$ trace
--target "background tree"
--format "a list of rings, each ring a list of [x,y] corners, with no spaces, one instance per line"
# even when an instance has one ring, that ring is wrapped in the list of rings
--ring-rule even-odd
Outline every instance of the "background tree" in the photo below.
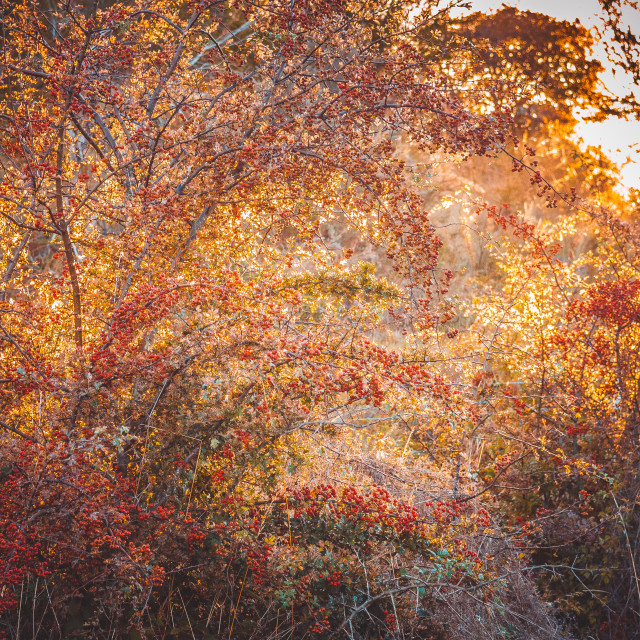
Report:
[[[638,4],[633,0],[599,0],[604,12],[604,30],[603,39],[609,55],[628,73],[632,75],[634,81],[636,85],[640,80],[639,50],[640,40],[637,33],[634,33],[634,27],[638,23],[633,19],[638,17]],[[611,38],[606,38],[607,33],[611,34]]]
[[[462,88],[467,82],[470,91],[478,93],[474,102],[485,110],[501,106],[513,106],[513,117],[519,135],[532,139],[548,135],[548,127],[575,125],[577,115],[599,121],[609,116],[624,114],[633,104],[633,99],[612,95],[603,85],[600,76],[604,69],[601,61],[593,57],[594,37],[579,21],[573,23],[556,19],[544,14],[505,6],[491,15],[479,12],[470,14],[456,21],[443,21],[431,37],[444,44],[457,45],[452,48],[458,57],[451,59],[456,81]],[[462,62],[457,50],[466,52]],[[480,85],[485,91],[476,92]]]

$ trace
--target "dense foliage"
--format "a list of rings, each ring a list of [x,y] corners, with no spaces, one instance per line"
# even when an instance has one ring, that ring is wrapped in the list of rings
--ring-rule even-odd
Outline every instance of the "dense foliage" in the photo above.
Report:
[[[461,20],[439,2],[227,0],[49,4],[20,0],[3,8],[0,102],[0,255],[3,265],[0,309],[0,638],[564,638],[573,633],[636,638],[640,597],[638,535],[638,334],[637,231],[621,212],[629,204],[613,191],[615,171],[597,155],[582,156],[561,136],[575,124],[575,107],[590,107],[598,117],[627,108],[598,90],[599,64],[587,57],[591,40],[583,28],[504,8],[493,24],[477,13]],[[496,184],[459,190],[465,171],[503,174],[517,206],[530,195],[549,213],[538,222],[509,207]],[[459,207],[456,228],[476,233],[466,250],[490,252],[492,267],[464,281],[456,237],[438,223],[453,224],[451,205]],[[550,39],[548,94],[531,99],[541,63],[534,52]],[[575,152],[572,161],[534,160],[533,139]],[[576,98],[557,87],[562,63]],[[514,30],[511,41],[497,39],[496,29]]]

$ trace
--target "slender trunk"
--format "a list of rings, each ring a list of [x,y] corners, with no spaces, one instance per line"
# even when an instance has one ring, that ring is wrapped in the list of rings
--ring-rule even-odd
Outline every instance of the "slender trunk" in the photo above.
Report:
[[[29,231],[24,234],[20,243],[9,262],[2,281],[5,285],[9,283],[13,276],[13,274],[19,262],[20,256],[23,250],[27,244],[31,236],[31,231]],[[6,296],[6,291],[0,291],[0,301],[4,301]]]
[[[62,184],[64,149],[64,125],[62,124],[60,133],[57,151],[56,192],[56,210],[57,218],[55,222],[62,239],[72,289],[74,324],[74,340],[77,350],[81,353],[83,349],[83,336],[81,296],[75,257],[67,223],[64,218],[64,208]]]

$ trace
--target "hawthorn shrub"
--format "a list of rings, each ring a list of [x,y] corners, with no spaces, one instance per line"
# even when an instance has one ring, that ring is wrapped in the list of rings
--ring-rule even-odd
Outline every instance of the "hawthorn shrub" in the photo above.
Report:
[[[521,545],[504,535],[463,447],[485,420],[475,394],[461,383],[449,325],[454,308],[446,296],[453,272],[439,263],[440,244],[414,173],[396,149],[399,135],[422,153],[454,159],[494,156],[516,142],[508,103],[486,114],[473,100],[464,100],[439,61],[464,60],[468,51],[426,49],[422,30],[457,4],[324,0],[310,2],[228,0],[130,3],[40,3],[23,0],[3,10],[0,219],[4,270],[0,295],[0,389],[2,460],[0,471],[0,631],[8,638],[196,638],[560,638],[563,632],[537,597]],[[327,244],[331,229],[343,228],[375,256],[384,255],[387,277],[349,250]],[[533,238],[532,226],[516,221],[521,237]],[[555,203],[538,172],[532,182]]]

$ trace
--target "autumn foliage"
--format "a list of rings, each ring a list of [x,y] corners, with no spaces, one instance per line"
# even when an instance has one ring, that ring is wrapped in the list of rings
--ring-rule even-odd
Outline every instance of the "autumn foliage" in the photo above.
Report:
[[[571,186],[555,187],[520,141],[523,127],[510,90],[498,95],[478,78],[475,54],[459,35],[441,30],[451,10],[436,3],[322,0],[11,4],[0,15],[0,638],[564,638],[571,628],[599,628],[603,638],[632,637],[640,593],[633,545],[640,523],[633,510],[637,495],[637,351],[640,288],[634,276],[635,229],[613,207],[596,209]],[[475,299],[474,312],[452,298],[456,264],[446,264],[446,236],[437,231],[430,208],[436,187],[421,160],[484,162],[503,159],[543,205],[562,208],[565,218],[549,230],[525,219],[506,204],[478,204],[469,193],[474,225],[494,224],[507,248],[494,294]],[[562,248],[587,224],[602,242],[573,262],[560,260]],[[606,594],[592,619],[575,582]],[[452,64],[488,98],[474,101],[449,73]],[[595,66],[574,83],[589,84],[588,98],[606,111],[592,86]],[[603,568],[587,546],[600,544]]]

